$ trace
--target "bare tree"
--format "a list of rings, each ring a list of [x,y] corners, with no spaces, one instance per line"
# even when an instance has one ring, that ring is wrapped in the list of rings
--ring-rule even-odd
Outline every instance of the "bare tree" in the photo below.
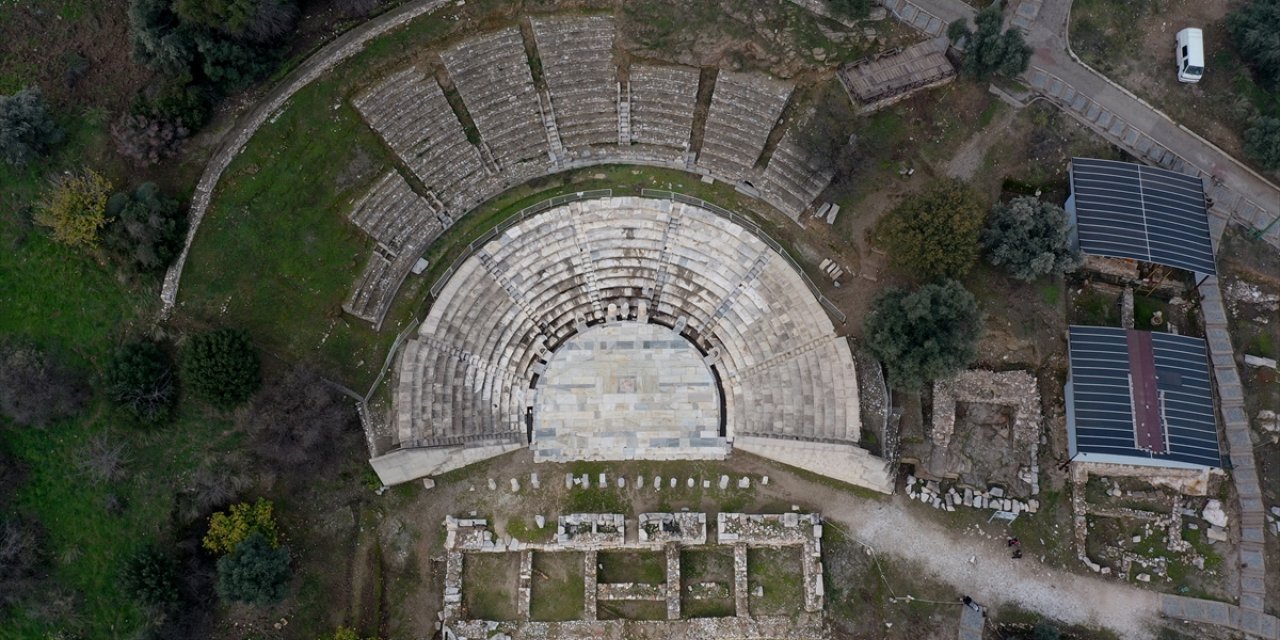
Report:
[[[18,518],[0,519],[0,607],[6,607],[11,605],[28,592],[35,579],[35,569],[39,563],[39,529],[35,524]]]
[[[55,361],[46,354],[31,346],[11,343],[0,343],[0,413],[23,425],[38,426],[79,413],[89,397],[89,386],[77,372]]]
[[[80,449],[76,462],[78,469],[95,485],[113,482],[124,478],[127,461],[127,448],[123,442],[111,439],[107,433],[98,433],[91,437],[86,445]]]
[[[257,396],[243,419],[253,436],[254,451],[260,456],[283,467],[285,471],[299,470],[326,462],[357,433],[358,418],[350,401],[330,386],[315,372],[304,367],[297,367],[284,376],[273,381]]]

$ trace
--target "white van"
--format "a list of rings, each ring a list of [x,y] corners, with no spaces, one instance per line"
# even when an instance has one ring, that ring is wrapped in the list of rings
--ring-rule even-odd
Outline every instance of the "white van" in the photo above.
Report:
[[[1204,54],[1202,30],[1197,28],[1187,28],[1178,32],[1176,36],[1176,45],[1175,58],[1177,62],[1177,77],[1180,82],[1189,83],[1196,83],[1201,79],[1204,69]]]

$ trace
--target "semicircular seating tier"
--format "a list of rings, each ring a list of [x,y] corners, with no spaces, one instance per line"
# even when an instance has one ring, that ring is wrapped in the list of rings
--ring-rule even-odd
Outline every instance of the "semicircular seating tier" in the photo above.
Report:
[[[630,57],[619,51],[612,15],[534,17],[525,32],[515,26],[470,37],[440,52],[439,61],[396,71],[356,94],[351,103],[399,159],[399,166],[381,179],[352,207],[351,219],[378,243],[344,308],[379,328],[401,283],[436,236],[478,205],[531,178],[579,167],[602,164],[642,164],[686,170],[726,182],[772,205],[796,221],[812,208],[833,177],[830,170],[802,146],[783,118],[793,86],[762,74],[724,71],[712,75],[694,67],[647,62],[619,63]],[[424,220],[440,228],[421,234]]]
[[[463,262],[444,286],[414,338],[406,342],[399,360],[391,443],[373,465],[388,483],[431,475],[532,444],[553,435],[534,429],[542,409],[540,380],[567,381],[556,407],[558,423],[592,433],[559,433],[576,453],[560,454],[561,446],[536,448],[541,459],[721,458],[734,447],[887,492],[890,484],[883,462],[859,448],[860,420],[857,379],[851,349],[793,265],[751,231],[704,208],[671,200],[622,197],[577,201],[555,207],[505,229]],[[687,425],[687,437],[635,438],[647,428],[677,429]],[[572,349],[595,349],[598,353],[557,358],[568,342]],[[648,400],[652,396],[679,399],[677,410]],[[608,335],[580,340],[597,327],[615,327]],[[688,375],[662,370],[670,362]],[[619,348],[635,353],[619,360]],[[563,371],[576,366],[600,368]]]

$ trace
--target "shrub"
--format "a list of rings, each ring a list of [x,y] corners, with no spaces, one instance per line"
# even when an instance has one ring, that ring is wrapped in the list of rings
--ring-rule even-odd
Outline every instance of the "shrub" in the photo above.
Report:
[[[1280,118],[1263,116],[1254,120],[1251,127],[1244,132],[1244,149],[1247,155],[1269,170],[1280,170]]]
[[[351,17],[356,17],[367,16],[383,4],[383,0],[335,0],[334,4],[334,8],[342,14]]]
[[[181,251],[188,227],[185,211],[176,200],[165,197],[154,183],[144,183],[132,192],[115,193],[107,202],[107,214],[112,221],[104,231],[104,246],[119,261],[135,272],[146,274],[160,272],[167,268]]]
[[[153,606],[165,606],[177,602],[179,595],[176,566],[173,560],[157,547],[148,546],[141,549],[127,560],[121,578],[121,583],[126,592],[143,604]]]
[[[987,226],[982,233],[982,241],[992,265],[1005,267],[1015,279],[1030,281],[1044,275],[1062,273],[1075,269],[1081,262],[1080,254],[1071,247],[1067,215],[1060,207],[1030,196],[1022,196],[1005,203],[998,203],[992,208]]]
[[[325,464],[343,442],[345,437],[355,434],[358,418],[351,403],[311,370],[299,367],[269,384],[254,400],[245,418],[249,431],[254,434],[254,449],[262,457],[286,469],[306,471],[318,464]]]
[[[223,554],[231,553],[251,536],[256,535],[261,537],[273,547],[278,546],[279,535],[273,513],[273,503],[260,497],[255,503],[242,502],[231,506],[228,511],[213,514],[210,519],[209,529],[202,541],[202,546],[211,552]]]
[[[975,298],[957,282],[949,280],[939,284],[928,284],[913,292],[897,288],[887,289],[875,298],[864,325],[867,346],[887,366],[889,381],[903,388],[919,389],[932,380],[948,377],[963,369],[976,355],[976,344],[981,332],[981,319]]]
[[[99,232],[107,223],[106,207],[111,188],[110,182],[95,171],[87,169],[79,173],[64,174],[52,180],[37,209],[34,221],[53,230],[55,240],[73,247],[97,247]]]
[[[959,181],[948,180],[933,185],[925,191],[908,197],[887,214],[876,226],[878,240],[888,248],[892,264],[920,278],[959,277],[967,273],[980,255],[980,235],[987,213],[975,192]]]
[[[80,413],[89,397],[90,390],[84,379],[75,371],[55,361],[46,354],[30,346],[13,343],[0,343],[0,413],[21,425],[39,426]]]
[[[1255,0],[1242,4],[1229,13],[1226,19],[1226,26],[1232,36],[1236,48],[1263,84],[1268,85],[1274,89],[1280,89],[1280,36],[1277,35],[1280,30],[1280,0]]]
[[[177,154],[190,132],[180,120],[168,120],[141,114],[124,113],[111,129],[112,135],[116,143],[118,152],[145,165],[150,165]]]
[[[871,4],[870,0],[827,0],[828,5],[833,14],[840,17],[851,19],[859,19],[867,17],[869,13]]]
[[[63,133],[53,120],[38,88],[26,88],[12,95],[0,96],[0,158],[10,165],[22,166],[46,153],[50,147],[63,141]]]
[[[230,553],[217,561],[218,580],[216,589],[218,594],[224,601],[263,605],[280,601],[285,596],[291,575],[288,547],[274,548],[261,534],[255,533],[248,537]]]
[[[161,423],[170,417],[176,398],[173,364],[167,353],[158,345],[148,340],[125,345],[117,352],[108,366],[105,378],[107,389],[113,401],[147,423]]]
[[[260,364],[257,352],[245,332],[229,329],[218,329],[193,336],[182,352],[180,370],[183,383],[197,396],[220,408],[230,408],[247,400],[260,385]]]
[[[1011,29],[1001,32],[1003,19],[1000,4],[994,4],[979,12],[975,18],[977,30],[972,32],[966,25],[953,23],[947,28],[947,36],[954,42],[964,39],[968,42],[961,68],[962,72],[978,80],[986,80],[996,73],[1013,79],[1028,68],[1032,50],[1026,43],[1020,31]]]

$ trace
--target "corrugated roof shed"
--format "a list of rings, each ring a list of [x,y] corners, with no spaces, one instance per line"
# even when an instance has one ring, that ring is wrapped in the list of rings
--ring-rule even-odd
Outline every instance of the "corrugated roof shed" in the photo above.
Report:
[[[1078,460],[1180,467],[1222,467],[1205,341],[1192,337],[1108,327],[1070,326],[1069,331],[1070,374],[1067,387],[1068,427],[1072,455]]]
[[[1073,157],[1071,169],[1072,192],[1080,247],[1085,254],[1134,259],[1209,274],[1216,273],[1203,185],[1200,179],[1175,172],[1132,163]]]

